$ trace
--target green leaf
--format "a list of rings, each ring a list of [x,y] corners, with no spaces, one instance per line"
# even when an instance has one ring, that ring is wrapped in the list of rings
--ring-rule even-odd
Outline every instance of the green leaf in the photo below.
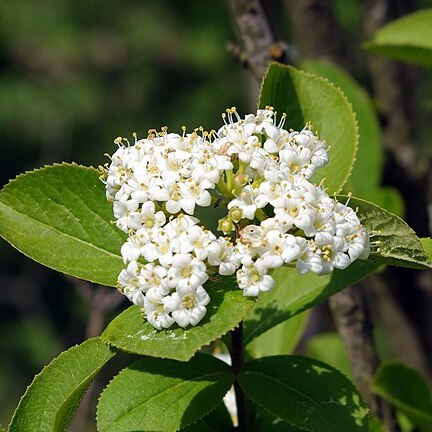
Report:
[[[224,403],[220,403],[216,408],[202,419],[195,423],[180,430],[187,432],[218,432],[222,431],[227,432],[234,431],[233,424],[230,415],[225,407]]]
[[[351,198],[349,202],[350,207],[354,208],[358,208],[358,216],[362,224],[371,232],[377,232],[372,241],[379,241],[379,247],[378,251],[371,254],[370,260],[380,263],[419,269],[423,269],[430,268],[426,254],[419,239],[411,228],[401,219],[397,216],[370,202],[356,198]],[[347,197],[339,197],[339,201],[347,200]]]
[[[186,363],[170,360],[147,358],[139,361],[120,372],[110,383],[103,392],[98,405],[97,422],[99,432],[152,431],[158,430],[169,431],[175,431],[192,423],[203,417],[217,406],[231,386],[234,379],[230,366],[214,357],[203,354],[199,354]]]
[[[63,164],[42,168],[19,176],[4,187],[0,194],[0,235],[27,256],[53,269],[87,280],[105,285],[116,286],[117,277],[123,266],[120,250],[126,235],[109,222],[113,219],[111,205],[106,201],[104,187],[97,170],[76,165]]]
[[[335,432],[368,431],[368,411],[358,391],[348,378],[335,369],[321,362],[301,356],[275,356],[253,360],[245,364],[238,376],[238,380],[246,395],[252,400],[275,416],[301,429],[314,432],[330,431]]]
[[[384,425],[374,416],[372,414],[371,417],[369,427],[369,432],[386,432]]]
[[[352,371],[350,366],[349,357],[344,344],[340,336],[336,333],[322,333],[307,339],[306,352],[309,357],[316,359],[332,366],[352,379]]]
[[[320,138],[325,139],[330,147],[329,153],[330,161],[327,166],[319,170],[312,180],[318,182],[321,178],[326,178],[326,187],[330,193],[339,191],[348,179],[355,159],[358,138],[356,120],[350,104],[342,92],[327,80],[298,70],[292,67],[271,63],[265,75],[260,96],[259,107],[273,106],[277,112],[287,114],[286,127],[301,130],[309,120],[313,123],[313,131],[317,131]]]
[[[255,299],[244,297],[242,291],[237,288],[233,278],[223,278],[220,283],[208,282],[205,287],[212,300],[207,307],[207,313],[203,320],[195,327],[185,329],[177,328],[157,331],[142,318],[139,307],[132,306],[117,317],[111,322],[101,336],[103,340],[115,346],[121,350],[142,355],[187,361],[203,346],[208,344],[235,328],[238,324],[255,305]]]
[[[432,239],[430,238],[420,238],[420,241],[426,254],[428,258],[428,261],[432,261]]]
[[[387,362],[379,368],[372,384],[373,391],[392,404],[406,414],[409,419],[424,432],[430,432],[432,429],[432,407],[431,394],[427,385],[418,372],[414,369],[401,363],[395,362]]]
[[[391,22],[379,29],[371,40],[363,45],[368,51],[396,59],[426,66],[432,66],[432,9],[425,9],[413,13]]]
[[[301,429],[290,424],[283,420],[272,415],[264,409],[260,407],[257,407],[257,417],[256,421],[254,425],[255,426],[253,430],[257,432],[267,431],[276,432],[305,432],[305,429]]]
[[[380,267],[378,264],[368,261],[357,260],[345,270],[335,270],[331,275],[321,276],[311,273],[301,275],[294,269],[282,267],[275,270],[272,275],[275,280],[275,287],[269,292],[261,293],[254,311],[244,320],[244,341],[245,345],[255,338],[278,324],[299,313],[321,302],[337,292],[359,281]]]
[[[325,61],[307,60],[301,64],[301,68],[307,72],[326,78],[335,85],[342,90],[344,94],[352,105],[352,108],[356,115],[358,124],[359,142],[357,157],[353,169],[344,189],[356,195],[373,200],[368,195],[369,191],[378,186],[381,178],[383,159],[382,139],[377,115],[372,101],[369,96],[363,89],[350,75],[340,68]]]
[[[310,314],[308,310],[303,313],[296,315],[272,328],[249,343],[247,347],[247,350],[250,355],[255,358],[267,356],[286,354],[291,354],[294,350],[298,343],[306,328]]]
[[[403,218],[405,214],[405,207],[403,199],[398,189],[390,187],[384,187],[380,186],[369,190],[366,194],[364,194],[361,198],[371,202],[378,206],[383,208],[391,213]]]
[[[56,358],[37,375],[21,399],[10,424],[9,432],[27,431],[38,432],[56,432],[65,431],[74,413],[87,389],[105,363],[114,356],[116,352],[98,338],[93,338],[62,353]]]

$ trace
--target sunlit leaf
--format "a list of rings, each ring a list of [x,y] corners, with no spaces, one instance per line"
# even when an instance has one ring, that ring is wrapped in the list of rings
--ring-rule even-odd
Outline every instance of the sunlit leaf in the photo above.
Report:
[[[348,204],[353,208],[358,208],[358,216],[362,224],[371,232],[375,232],[373,239],[374,242],[379,241],[378,250],[371,254],[370,259],[376,262],[392,265],[421,269],[431,268],[427,256],[419,239],[411,228],[401,219],[397,216],[374,204],[357,198],[352,198]],[[346,200],[346,197],[340,197],[340,202]]]
[[[234,377],[229,365],[209,355],[199,354],[186,363],[164,359],[147,358],[136,362],[119,373],[109,384],[102,393],[98,406],[97,424],[99,432],[150,431],[160,430],[167,431],[176,431],[180,428],[195,422],[215,408],[233,383]]]
[[[368,194],[370,190],[377,187],[380,181],[383,161],[383,155],[382,140],[379,123],[373,103],[366,91],[345,71],[337,66],[324,61],[312,60],[308,60],[301,63],[301,68],[307,72],[326,78],[331,82],[342,90],[344,94],[352,105],[352,108],[356,115],[358,125],[359,143],[357,155],[352,172],[344,189],[356,195],[366,199],[373,200]]]
[[[9,432],[27,431],[36,432],[58,432],[65,431],[75,411],[88,387],[105,363],[114,356],[115,351],[98,338],[93,338],[62,353],[56,358],[37,375],[21,399],[12,419]]]
[[[120,249],[125,240],[125,235],[112,224],[112,205],[106,201],[104,187],[97,170],[72,164],[62,164],[42,168],[19,176],[4,187],[0,193],[0,235],[27,256],[51,268],[79,278],[115,287],[119,272],[123,267]]]
[[[377,31],[372,40],[369,41],[363,45],[370,52],[421,65],[432,66],[432,9],[426,9],[415,12],[393,21],[384,26]]]
[[[270,329],[250,342],[247,347],[247,350],[250,355],[255,358],[267,356],[286,354],[291,354],[297,345],[305,330],[309,319],[310,311],[305,311],[304,313],[298,314]]]
[[[349,357],[344,344],[340,336],[336,333],[320,333],[308,339],[306,343],[306,354],[310,357],[316,359],[332,366],[352,379],[352,371],[350,366]]]
[[[242,291],[236,287],[233,278],[223,278],[220,283],[208,282],[205,286],[212,300],[207,307],[207,314],[197,326],[184,329],[180,328],[172,328],[165,330],[156,330],[142,318],[139,307],[132,306],[117,317],[111,322],[101,336],[103,340],[115,346],[121,350],[142,355],[187,361],[202,347],[217,339],[237,326],[240,322],[255,305],[255,301],[249,297],[244,297]]]
[[[297,270],[283,267],[275,270],[273,274],[276,283],[272,291],[260,294],[256,307],[244,322],[245,345],[276,325],[301,312],[316,305],[337,292],[359,281],[380,267],[378,264],[368,261],[357,260],[345,270],[335,270],[331,275],[321,276],[311,273],[304,275],[299,275]]]
[[[428,258],[428,261],[432,262],[432,239],[430,238],[420,238],[420,241],[423,247]]]
[[[355,158],[358,140],[356,120],[350,104],[342,92],[327,80],[298,70],[292,67],[274,63],[269,66],[263,81],[259,103],[259,107],[273,106],[279,114],[287,113],[286,127],[301,130],[309,120],[313,125],[313,130],[318,132],[319,138],[328,141],[330,162],[327,166],[317,171],[314,182],[326,177],[325,185],[330,193],[339,191],[347,180],[352,168]]]

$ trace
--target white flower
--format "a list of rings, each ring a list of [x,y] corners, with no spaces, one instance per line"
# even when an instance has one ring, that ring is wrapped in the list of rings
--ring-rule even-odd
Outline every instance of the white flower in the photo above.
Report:
[[[236,273],[238,285],[245,295],[254,296],[273,287],[272,270],[284,265],[295,266],[301,275],[310,271],[319,274],[329,274],[334,268],[343,269],[357,259],[366,259],[370,251],[369,233],[361,224],[354,210],[328,196],[321,182],[317,187],[308,180],[316,170],[329,162],[325,143],[312,133],[310,124],[300,131],[284,130],[285,115],[280,116],[278,122],[273,109],[260,110],[241,119],[235,108],[230,108],[223,117],[225,125],[216,132],[207,133],[201,127],[189,134],[150,131],[148,137],[131,144],[125,139],[115,139],[119,147],[112,157],[106,175],[106,197],[112,203],[116,225],[130,236],[120,249],[126,267],[119,275],[118,288],[134,303],[143,306],[146,320],[157,329],[167,328],[176,322],[180,326],[196,325],[203,317],[210,299],[203,286],[211,274],[230,275]],[[209,207],[212,203],[216,206],[226,205],[228,214],[220,220],[219,228],[227,236],[215,237],[194,215],[198,207]]]
[[[139,275],[140,269],[138,263],[135,261],[133,261],[128,264],[127,268],[122,270],[119,275],[118,280],[118,289],[133,303],[139,306],[144,306],[144,291],[139,281]]]
[[[171,239],[171,250],[176,253],[192,253],[199,259],[204,261],[207,257],[209,252],[208,247],[216,238],[214,234],[198,225],[193,225],[188,231],[181,234],[176,238]]]
[[[269,201],[265,195],[260,193],[259,189],[255,189],[249,185],[243,188],[238,198],[231,200],[227,207],[230,209],[234,207],[237,207],[243,210],[243,214],[247,219],[254,220],[256,209],[265,207]]]
[[[210,266],[219,266],[218,274],[225,275],[232,275],[238,268],[240,263],[237,255],[236,255],[234,246],[227,240],[223,237],[220,237],[216,240],[211,242],[211,243],[208,247],[208,255],[207,259]]]
[[[324,274],[325,271],[320,254],[317,252],[317,248],[312,240],[307,241],[304,239],[298,238],[301,249],[301,253],[297,261],[296,266],[297,270],[300,274],[304,274],[311,271],[317,274]]]
[[[162,227],[166,223],[166,219],[165,214],[161,211],[155,212],[155,205],[153,201],[148,201],[143,203],[140,211],[134,212],[130,212],[127,219],[127,224],[130,229],[138,230],[143,227],[149,229],[149,230],[155,227]]]
[[[248,296],[257,296],[261,292],[268,291],[272,289],[275,283],[272,277],[266,274],[265,267],[261,266],[257,266],[252,262],[250,266],[243,265],[237,272],[237,280],[239,288],[243,290],[243,295]]]
[[[206,313],[206,306],[210,300],[209,296],[202,286],[200,286],[195,289],[191,289],[181,293],[177,291],[170,295],[164,302],[166,309],[170,311],[173,318],[178,325],[183,328],[189,325],[197,325],[202,319]]]
[[[150,288],[146,294],[144,300],[144,313],[147,320],[153,327],[159,330],[170,327],[175,321],[168,311],[165,309],[164,302],[166,298],[161,291],[157,288]]]
[[[165,267],[151,263],[146,263],[148,264],[143,265],[138,276],[138,280],[140,287],[143,292],[147,292],[150,288],[157,288],[162,294],[166,295],[169,293],[170,289],[168,285],[167,274],[167,270]]]
[[[196,258],[191,254],[174,254],[172,261],[172,267],[169,267],[167,277],[170,288],[174,288],[179,292],[186,292],[191,289],[195,289],[204,284],[208,280],[208,276],[204,262]]]

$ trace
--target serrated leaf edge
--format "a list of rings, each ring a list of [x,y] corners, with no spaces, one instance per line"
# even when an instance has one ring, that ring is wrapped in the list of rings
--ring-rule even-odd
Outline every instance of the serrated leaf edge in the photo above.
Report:
[[[354,388],[359,396],[362,403],[367,411],[368,424],[370,420],[370,409],[366,405],[364,401],[363,397],[355,384],[345,373],[326,363],[316,359],[307,356],[297,355],[280,355],[278,356],[273,356],[263,357],[256,359],[252,359],[245,363],[245,367],[248,364],[262,359],[274,357],[289,357],[306,358],[315,362],[323,365],[335,371],[344,377]],[[267,412],[285,422],[297,428],[302,429],[309,432],[317,432],[310,429],[305,429],[298,426],[283,419],[282,419],[272,412],[248,395],[246,391],[242,388],[246,396],[253,402],[261,407]],[[239,381],[240,388],[242,386]]]
[[[98,398],[97,404],[96,415],[97,430],[99,431],[98,423],[99,419],[99,404],[102,396],[105,392],[110,384],[114,381],[114,379],[131,366],[143,360],[144,359],[141,359],[131,363],[127,366],[120,370],[116,375],[112,377],[108,383],[100,394]],[[201,420],[212,412],[222,403],[223,403],[223,398],[220,403],[216,405],[212,409],[202,416],[195,421],[187,425],[178,430],[181,430],[194,424],[195,424]],[[170,360],[178,361],[180,360],[168,358],[162,358],[160,357],[158,358]],[[204,354],[215,358],[217,358],[213,356],[208,354]],[[234,374],[233,373],[233,383],[235,379]],[[191,358],[196,354],[195,352],[194,354]],[[223,363],[222,359],[220,361]]]
[[[55,163],[51,165],[45,165],[42,167],[29,170],[19,174],[13,179],[10,180],[0,191],[0,196],[5,191],[18,180],[27,175],[32,175],[32,174],[56,167],[69,166],[77,167],[89,171],[98,172],[93,166],[89,166],[89,167],[72,162],[72,163],[63,162],[61,163]],[[0,237],[24,255],[44,266],[67,275],[72,275],[64,270],[46,264],[30,255],[14,245],[0,233]],[[74,240],[87,245],[89,244],[82,240],[71,236],[53,227],[20,212],[16,212],[25,216],[34,221]],[[90,244],[95,249],[99,250],[113,257],[121,259],[121,255],[117,255],[106,250]],[[98,283],[98,281],[87,278],[86,279],[80,278],[94,283]],[[14,211],[11,207],[4,205],[8,208]],[[71,276],[78,277],[73,275]]]
[[[351,198],[354,200],[366,203],[367,205],[371,205],[376,207],[381,210],[385,213],[387,213],[398,220],[401,223],[407,227],[410,233],[414,235],[417,240],[419,245],[423,252],[426,259],[424,264],[422,264],[424,267],[421,268],[425,269],[432,268],[432,262],[428,261],[428,257],[426,252],[419,238],[413,229],[409,226],[407,222],[397,215],[382,207],[374,203],[361,198],[356,197],[352,196]],[[370,260],[379,264],[380,264],[379,260],[381,259],[385,260],[386,258],[390,258],[392,257],[387,257],[376,252],[371,252],[369,259]],[[407,259],[405,260],[411,262],[419,266],[422,265],[417,261],[412,259],[412,260]],[[338,201],[339,197],[345,199],[350,198],[346,195],[338,195]],[[384,262],[383,264],[387,265],[391,265]],[[378,262],[373,259],[378,259]]]
[[[200,350],[204,347],[209,345],[216,340],[220,339],[229,333],[229,332],[238,327],[239,323],[251,312],[256,304],[257,301],[251,300],[251,306],[245,313],[238,323],[231,328],[225,332],[214,338],[203,343],[192,355],[183,357],[170,357],[158,355],[147,354],[144,355],[150,357],[164,359],[175,360],[183,362],[187,362]],[[131,350],[125,349],[114,343],[105,339],[102,334],[100,337],[103,342],[123,352],[131,354],[135,354],[145,356],[141,353],[137,353]]]
[[[322,77],[309,72],[304,71],[293,67],[294,66],[283,64],[272,60],[269,64],[265,72],[261,83],[257,106],[259,108],[261,98],[264,85],[264,81],[266,80],[272,66],[276,66],[292,70],[296,73],[302,74],[324,82],[335,89],[346,103],[349,107],[355,124],[355,136],[354,157],[351,164],[350,168],[343,180],[343,184],[336,189],[335,194],[339,193],[347,182],[353,170],[355,162],[357,159],[358,148],[359,142],[359,130],[357,118],[356,114],[351,103],[341,89],[325,77]]]
[[[27,387],[24,393],[21,397],[17,406],[14,411],[8,427],[8,432],[12,425],[14,420],[21,405],[28,394],[31,387],[40,380],[45,371],[52,365],[54,361],[59,360],[65,356],[77,350],[81,346],[85,343],[92,340],[100,340],[106,344],[100,337],[94,337],[86,340],[80,344],[76,344],[65,351],[63,351],[48,364],[44,366],[42,370],[37,374],[34,377],[31,383]],[[80,400],[85,394],[88,388],[97,375],[97,374],[101,369],[116,353],[116,348],[110,347],[110,351],[114,351],[109,359],[102,366],[102,367],[95,371],[94,374],[89,375],[90,381]],[[86,380],[84,380],[77,386],[79,387],[84,384]],[[79,405],[79,403],[75,409],[72,413],[75,412]],[[72,395],[70,393],[68,396]]]

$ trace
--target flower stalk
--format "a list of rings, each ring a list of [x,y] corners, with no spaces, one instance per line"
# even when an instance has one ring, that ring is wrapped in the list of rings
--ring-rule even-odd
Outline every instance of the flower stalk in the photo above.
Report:
[[[232,344],[231,349],[231,357],[232,369],[235,376],[234,387],[237,411],[238,425],[238,430],[241,432],[246,432],[248,429],[248,420],[246,406],[246,400],[245,395],[237,380],[237,375],[240,371],[243,365],[244,358],[243,357],[243,324],[241,321],[238,327],[231,331],[231,340]]]

